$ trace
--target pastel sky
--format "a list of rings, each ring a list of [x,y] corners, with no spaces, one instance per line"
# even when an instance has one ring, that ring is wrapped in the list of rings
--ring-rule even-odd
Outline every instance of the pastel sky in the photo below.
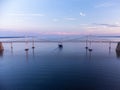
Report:
[[[0,0],[0,30],[2,31],[6,30],[11,31],[25,32],[24,31],[30,32],[43,33],[50,34],[48,33],[55,34],[120,34],[120,0]]]

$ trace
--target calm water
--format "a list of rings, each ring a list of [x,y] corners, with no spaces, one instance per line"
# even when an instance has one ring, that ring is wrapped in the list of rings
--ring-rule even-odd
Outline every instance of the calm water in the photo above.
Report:
[[[57,43],[35,43],[35,49],[31,49],[31,44],[29,44],[29,50],[28,52],[24,51],[25,47],[25,43],[14,43],[13,45],[13,49],[10,48],[10,44],[4,44],[5,51],[0,53],[0,90],[120,90],[120,58],[117,57],[115,50],[116,44],[112,44],[112,47],[110,51],[109,48],[109,44],[107,43],[94,43],[92,44],[93,50],[91,53],[85,50],[85,43],[63,43],[64,47],[65,48],[61,49],[57,48]]]

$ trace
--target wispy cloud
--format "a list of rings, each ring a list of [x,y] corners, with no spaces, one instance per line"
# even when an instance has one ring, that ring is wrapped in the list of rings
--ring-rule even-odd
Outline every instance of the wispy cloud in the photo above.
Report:
[[[86,14],[82,12],[80,12],[80,16],[86,16]]]
[[[79,35],[83,33],[80,32],[43,32],[38,34],[49,35]]]
[[[53,19],[54,22],[58,22],[60,20],[56,18]]]
[[[89,26],[85,28],[92,29],[96,29],[98,27],[93,26]]]
[[[78,24],[81,26],[88,26],[90,24]]]
[[[75,18],[63,18],[66,20],[71,21],[75,21],[77,19]]]
[[[35,16],[39,17],[46,16],[44,14],[36,13],[26,13],[28,14],[20,13],[10,13],[7,15],[12,16],[33,16],[37,17]]]
[[[120,25],[120,22],[115,22],[116,25]]]
[[[104,3],[102,3],[95,6],[95,8],[106,7],[110,7],[114,5],[114,3],[106,2]]]
[[[104,24],[93,23],[93,25],[101,26],[108,27],[120,27],[120,25],[114,24],[106,24],[102,23]]]

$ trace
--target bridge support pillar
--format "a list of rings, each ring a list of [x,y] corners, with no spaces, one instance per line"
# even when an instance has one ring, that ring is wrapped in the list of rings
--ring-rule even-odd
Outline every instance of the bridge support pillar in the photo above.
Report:
[[[117,52],[120,52],[120,42],[118,42],[116,49]]]
[[[0,42],[0,51],[3,51],[4,49],[2,42]]]

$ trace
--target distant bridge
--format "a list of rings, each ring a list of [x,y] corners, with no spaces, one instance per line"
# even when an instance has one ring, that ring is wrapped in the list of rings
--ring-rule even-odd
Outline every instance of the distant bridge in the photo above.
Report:
[[[55,40],[56,39],[42,38],[44,39],[40,38],[42,39],[38,38],[36,40],[36,37],[30,36],[26,37],[24,36],[20,36],[18,37],[0,37],[0,39],[12,39],[10,40],[1,40],[1,42],[6,43],[26,43],[24,42],[30,43],[35,42],[36,43],[40,43],[38,42],[43,43],[60,43],[58,42],[65,43],[70,42],[77,43],[81,42],[82,43],[88,42],[89,43],[116,43],[120,42],[120,36],[80,36],[82,37],[79,36],[75,38],[71,37],[62,37]],[[109,38],[115,38],[119,40],[113,40],[111,39],[111,40]],[[13,39],[15,38],[16,40]]]

